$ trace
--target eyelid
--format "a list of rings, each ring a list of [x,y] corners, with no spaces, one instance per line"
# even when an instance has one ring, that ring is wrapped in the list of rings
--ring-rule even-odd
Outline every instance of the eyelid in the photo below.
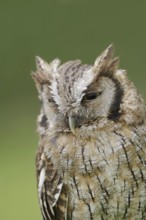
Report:
[[[48,101],[48,102],[53,103],[54,102],[53,98],[49,98]]]
[[[102,91],[99,91],[99,92],[89,92],[84,95],[83,99],[84,101],[92,101],[92,100],[95,100],[98,96],[100,96],[102,92]],[[92,96],[90,97],[90,96]],[[93,97],[92,97],[93,96]],[[90,99],[91,98],[91,99]]]
[[[48,104],[51,106],[56,106],[56,104],[53,98],[51,97],[49,97],[48,100]]]

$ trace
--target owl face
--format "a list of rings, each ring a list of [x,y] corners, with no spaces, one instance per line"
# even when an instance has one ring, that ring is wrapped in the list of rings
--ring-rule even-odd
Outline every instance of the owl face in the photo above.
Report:
[[[42,60],[41,58],[37,57],[37,71],[32,74],[34,80],[35,80],[39,95],[42,105],[42,116],[48,120],[50,129],[59,128],[57,129],[63,130],[70,129],[74,133],[76,127],[80,128],[80,127],[91,124],[96,120],[97,121],[105,117],[112,120],[119,120],[121,114],[124,109],[122,109],[122,103],[124,102],[125,84],[124,80],[127,80],[125,72],[117,70],[119,61],[117,57],[113,59],[113,48],[111,44],[95,61],[94,65],[89,65],[83,64],[78,60],[68,62],[60,66],[60,60],[56,59],[51,63],[49,64]]]

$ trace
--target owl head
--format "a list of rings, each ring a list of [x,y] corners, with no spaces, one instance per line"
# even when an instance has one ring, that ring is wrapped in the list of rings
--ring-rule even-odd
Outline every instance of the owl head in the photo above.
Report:
[[[82,64],[80,60],[70,61],[61,65],[60,59],[55,59],[49,64],[39,57],[36,57],[37,72],[31,73],[39,93],[39,98],[42,104],[41,111],[41,116],[40,123],[41,123],[50,129],[57,129],[60,131],[64,131],[68,130],[75,133],[77,127],[78,128],[85,127],[99,122],[103,118],[109,121],[114,121],[115,123],[124,121],[128,124],[136,123],[140,123],[145,119],[144,103],[132,82],[128,80],[126,72],[127,71],[118,69],[119,63],[119,58],[113,58],[113,45],[110,45],[95,61],[93,65]]]

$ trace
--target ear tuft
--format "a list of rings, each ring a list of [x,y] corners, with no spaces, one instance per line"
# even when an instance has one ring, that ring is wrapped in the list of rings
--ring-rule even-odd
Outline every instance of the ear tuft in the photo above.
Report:
[[[60,59],[57,58],[55,59],[49,64],[50,66],[51,78],[50,76],[51,79],[56,78],[58,78],[59,75],[58,68],[59,67],[61,62]]]
[[[115,58],[111,60],[111,61],[107,67],[107,70],[105,70],[109,73],[113,73],[118,69],[119,65],[119,60],[120,62],[119,57],[115,57]]]
[[[60,59],[57,58],[53,60],[50,64],[51,71],[54,75],[55,74],[57,73],[58,75],[58,68],[61,62]]]
[[[94,65],[93,70],[94,71],[99,74],[102,73],[109,72],[109,73],[113,72],[118,68],[119,62],[119,58],[114,58],[113,60],[114,50],[114,45],[112,44],[98,57],[97,58],[95,61]]]
[[[48,63],[38,56],[36,58],[36,65],[37,69],[36,72],[32,72],[32,74],[31,74],[33,79],[35,82],[37,89],[40,90],[40,89],[43,83],[44,84],[48,83],[50,82],[51,70],[50,65]]]
[[[47,76],[45,77],[49,76],[50,73],[51,75],[51,69],[49,64],[41,58],[38,56],[36,56],[36,62],[37,72],[39,72],[45,75]]]

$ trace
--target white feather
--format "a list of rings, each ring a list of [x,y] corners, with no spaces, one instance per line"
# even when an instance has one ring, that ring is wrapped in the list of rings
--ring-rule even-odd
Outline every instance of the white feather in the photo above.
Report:
[[[88,85],[90,85],[90,84],[93,80],[95,76],[94,71],[93,73],[92,68],[89,69],[84,71],[83,74],[82,78],[79,78],[77,81],[76,80],[72,89],[74,94],[74,96],[78,103],[80,103],[80,102],[82,99],[84,94],[83,91],[87,89]]]
[[[59,192],[55,194],[54,199],[55,197],[55,201],[52,206],[53,207],[54,207],[56,203],[57,202],[60,195],[61,190],[63,185],[63,183],[60,183],[57,187],[58,190],[59,188]]]
[[[55,77],[53,76],[58,77],[59,73],[58,75],[58,68],[61,62],[58,58],[54,59],[50,64],[51,68],[51,72],[56,75],[52,76]]]
[[[45,179],[45,168],[43,168],[40,173],[39,183],[38,188],[39,195],[41,193],[42,189]]]

